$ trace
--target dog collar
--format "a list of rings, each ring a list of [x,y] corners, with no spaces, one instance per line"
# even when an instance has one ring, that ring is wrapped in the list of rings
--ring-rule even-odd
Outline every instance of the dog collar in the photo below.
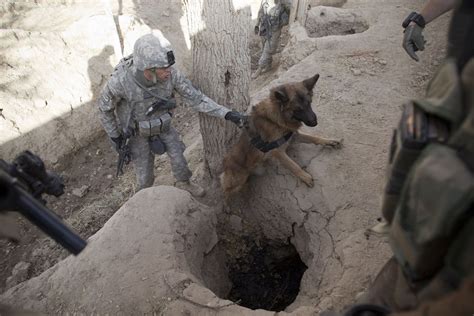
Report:
[[[293,133],[294,132],[289,132],[279,139],[272,142],[267,142],[263,141],[260,135],[254,136],[256,137],[251,138],[250,143],[259,150],[265,153],[269,151],[279,147],[288,141],[291,137]]]

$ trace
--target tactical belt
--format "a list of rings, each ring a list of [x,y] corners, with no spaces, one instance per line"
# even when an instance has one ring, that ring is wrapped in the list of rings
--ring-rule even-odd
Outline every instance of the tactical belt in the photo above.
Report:
[[[267,142],[263,141],[260,135],[254,136],[256,137],[251,138],[250,143],[255,147],[264,153],[279,147],[285,143],[290,139],[293,134],[293,132],[289,132],[279,139],[272,142]]]

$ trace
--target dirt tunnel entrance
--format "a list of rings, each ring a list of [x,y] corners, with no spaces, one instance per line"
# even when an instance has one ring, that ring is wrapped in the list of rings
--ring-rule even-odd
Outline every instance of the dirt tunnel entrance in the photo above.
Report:
[[[232,286],[231,290],[226,298],[242,306],[252,309],[261,309],[273,311],[281,311],[294,302],[299,292],[301,279],[307,267],[302,261],[298,253],[293,245],[279,242],[273,242],[269,240],[263,240],[258,243],[250,238],[246,238],[248,248],[248,252],[239,257],[233,258],[228,258],[228,262],[229,276]]]
[[[301,280],[307,268],[296,248],[291,242],[289,237],[275,240],[266,238],[263,234],[247,227],[237,232],[230,227],[229,222],[225,220],[217,225],[219,240],[215,248],[205,257],[202,274],[205,285],[221,298],[232,301],[241,306],[255,310],[260,309],[277,312],[285,310],[288,306],[294,302],[300,291]]]

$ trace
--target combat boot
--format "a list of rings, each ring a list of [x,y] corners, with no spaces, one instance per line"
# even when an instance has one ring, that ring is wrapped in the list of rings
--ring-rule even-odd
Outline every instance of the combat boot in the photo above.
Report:
[[[254,74],[251,75],[251,78],[254,79],[258,77],[258,76],[267,72],[270,70],[271,70],[271,64],[264,66],[258,66],[258,67]]]
[[[202,197],[205,195],[206,191],[200,186],[188,180],[189,181],[179,181],[175,183],[175,187],[188,191],[189,193],[195,197]]]
[[[382,220],[382,221],[372,227],[367,229],[365,233],[366,236],[373,235],[383,236],[387,236],[389,234],[390,230],[390,225],[386,220]]]

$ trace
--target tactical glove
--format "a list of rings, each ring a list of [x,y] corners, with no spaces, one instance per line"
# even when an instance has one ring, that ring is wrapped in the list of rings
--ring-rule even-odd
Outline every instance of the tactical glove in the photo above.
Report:
[[[122,134],[121,134],[117,137],[110,137],[111,141],[113,142],[115,146],[115,149],[118,153],[124,142],[124,138]]]
[[[425,40],[422,33],[424,29],[416,24],[411,24],[406,27],[404,31],[403,47],[410,57],[416,61],[419,61],[419,57],[414,53],[417,51],[424,51]]]
[[[240,129],[241,128],[244,126],[246,119],[246,117],[242,114],[236,111],[230,111],[225,115],[225,119],[230,121],[237,125]]]

